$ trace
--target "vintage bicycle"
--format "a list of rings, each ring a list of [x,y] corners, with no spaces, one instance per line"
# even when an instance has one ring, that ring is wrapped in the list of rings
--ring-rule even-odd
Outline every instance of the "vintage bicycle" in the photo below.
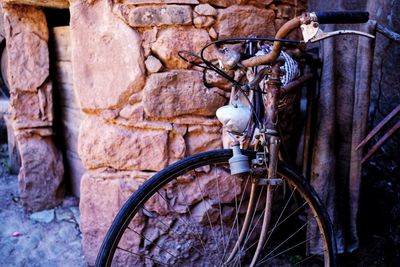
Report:
[[[191,156],[175,163],[156,174],[142,185],[126,202],[118,213],[103,242],[96,261],[96,266],[317,266],[336,266],[336,249],[334,232],[328,215],[316,193],[307,180],[280,159],[280,136],[278,115],[290,81],[297,77],[296,63],[282,48],[284,43],[314,42],[340,34],[357,34],[371,38],[375,37],[362,32],[343,30],[324,34],[318,24],[341,23],[366,23],[370,14],[363,12],[317,12],[302,14],[283,25],[274,38],[233,38],[220,40],[206,46],[199,56],[189,52],[190,62],[213,70],[232,82],[230,104],[219,109],[217,115],[232,140],[232,149],[210,151]],[[225,49],[218,67],[203,57],[204,51],[208,46],[247,40],[243,46],[248,58]],[[284,39],[292,31],[298,28],[302,30],[304,41],[296,41]],[[242,69],[242,75],[228,75],[224,69]],[[265,42],[256,48],[255,41]]]

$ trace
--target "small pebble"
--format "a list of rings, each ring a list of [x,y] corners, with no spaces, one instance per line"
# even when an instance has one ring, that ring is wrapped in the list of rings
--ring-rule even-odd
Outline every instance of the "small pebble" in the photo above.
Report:
[[[16,231],[12,233],[13,238],[14,237],[18,237],[22,235],[19,231]]]

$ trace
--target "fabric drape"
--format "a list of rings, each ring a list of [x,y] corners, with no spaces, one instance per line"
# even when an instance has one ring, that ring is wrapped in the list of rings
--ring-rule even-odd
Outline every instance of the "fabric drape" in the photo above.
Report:
[[[355,148],[365,136],[367,124],[374,45],[374,41],[364,37],[349,36],[337,37],[323,41],[321,45],[321,58],[323,63],[317,100],[317,116],[313,134],[314,138],[311,162],[310,180],[324,204],[327,208],[333,223],[336,234],[339,253],[350,252],[358,247],[357,222],[358,203],[361,177],[361,151],[355,151]],[[346,26],[340,25],[341,29],[354,29],[374,34],[376,22],[371,21],[363,26]],[[315,233],[317,225],[310,225],[308,229],[310,236]],[[339,29],[339,26],[331,25],[324,30],[331,31]],[[310,244],[310,249],[316,253],[316,242]]]

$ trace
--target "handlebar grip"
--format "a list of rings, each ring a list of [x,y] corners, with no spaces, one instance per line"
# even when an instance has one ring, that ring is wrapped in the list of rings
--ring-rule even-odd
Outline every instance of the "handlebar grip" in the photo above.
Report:
[[[323,24],[349,24],[362,23],[366,23],[369,19],[369,13],[367,12],[315,12],[315,14],[318,20],[318,23]]]

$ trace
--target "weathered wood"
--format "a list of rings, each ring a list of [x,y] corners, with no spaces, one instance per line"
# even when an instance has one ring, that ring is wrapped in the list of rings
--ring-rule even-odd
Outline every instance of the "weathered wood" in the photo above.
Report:
[[[58,103],[64,108],[68,108],[72,109],[79,110],[79,108],[73,88],[71,84],[68,84],[58,83],[57,87],[58,89],[58,97],[59,95]]]
[[[80,184],[81,178],[85,172],[86,171],[79,157],[76,153],[68,151],[66,151],[66,156],[68,168],[69,180],[73,194],[79,197],[80,195]]]
[[[59,83],[68,84],[73,84],[72,67],[72,66],[71,62],[65,61],[59,61],[55,63],[57,77],[56,78]]]
[[[357,223],[358,203],[360,191],[362,159],[362,150],[356,150],[357,145],[362,141],[367,132],[368,114],[370,101],[370,97],[372,73],[372,67],[374,55],[374,39],[364,38],[359,38],[357,52],[357,62],[355,74],[354,106],[353,113],[353,118],[351,138],[351,149],[350,153],[351,157],[351,161],[349,173],[349,195],[350,227],[349,229],[351,233],[357,233]],[[366,24],[360,26],[360,31],[375,35],[376,31],[376,21],[370,21]],[[358,240],[355,240],[356,245],[358,246]]]
[[[69,128],[65,125],[65,122],[63,122],[63,126],[64,128],[63,132],[64,136],[64,142],[66,150],[67,151],[73,152],[76,154],[77,154],[78,142],[78,132],[73,129]]]
[[[35,6],[42,7],[55,8],[60,9],[64,9],[69,8],[69,1],[67,0],[1,0],[1,2],[11,4],[19,4]]]
[[[55,27],[51,29],[52,34],[54,43],[54,49],[55,57],[57,61],[71,61],[70,31],[70,27],[68,26],[63,26],[59,27]]]
[[[9,159],[9,165],[11,173],[18,174],[21,166],[21,158],[19,153],[18,144],[16,140],[11,118],[7,115],[5,115],[4,118],[6,124],[7,130],[8,145]]]
[[[383,35],[391,40],[399,43],[400,41],[400,34],[392,31],[380,24],[377,24],[377,32],[381,33]]]

